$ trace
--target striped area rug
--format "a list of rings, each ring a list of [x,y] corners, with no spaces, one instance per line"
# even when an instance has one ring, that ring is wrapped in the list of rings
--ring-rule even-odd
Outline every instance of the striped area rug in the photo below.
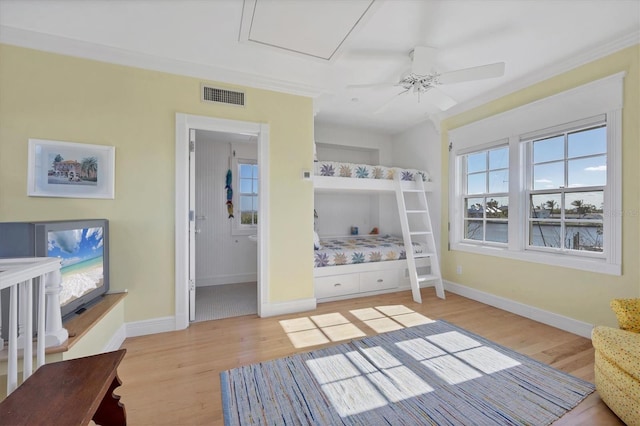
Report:
[[[549,424],[574,407],[594,390],[593,385],[443,321],[434,322],[361,339],[331,347],[221,372],[222,397],[225,425],[543,425]]]

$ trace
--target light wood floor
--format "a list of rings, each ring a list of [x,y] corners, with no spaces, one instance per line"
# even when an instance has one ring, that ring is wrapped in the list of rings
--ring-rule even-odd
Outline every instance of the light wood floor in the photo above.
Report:
[[[422,289],[423,304],[413,303],[409,291],[321,304],[312,312],[261,319],[254,315],[191,324],[187,330],[126,339],[123,346],[128,351],[118,370],[123,386],[116,390],[125,406],[130,425],[223,425],[219,375],[221,371],[244,365],[281,357],[298,352],[304,352],[336,343],[295,348],[279,321],[340,312],[356,328],[369,335],[377,334],[375,330],[352,314],[354,310],[385,306],[401,305],[432,319],[443,319],[470,331],[583,379],[593,382],[593,367],[594,351],[589,340],[448,292],[446,300],[436,299],[433,289]],[[623,425],[601,400],[596,392],[558,421],[555,425]]]

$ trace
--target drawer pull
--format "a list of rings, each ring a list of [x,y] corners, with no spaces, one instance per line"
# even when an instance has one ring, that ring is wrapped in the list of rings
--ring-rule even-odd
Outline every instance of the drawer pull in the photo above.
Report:
[[[341,283],[336,283],[335,282],[334,287],[338,287],[342,285]]]
[[[378,279],[377,282],[379,283],[381,283],[385,280],[381,279]]]

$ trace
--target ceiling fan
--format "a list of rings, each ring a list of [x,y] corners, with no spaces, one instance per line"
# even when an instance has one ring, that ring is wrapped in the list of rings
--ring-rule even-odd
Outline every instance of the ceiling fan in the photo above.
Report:
[[[403,90],[377,110],[374,114],[380,113],[388,108],[396,97],[410,92],[416,94],[420,103],[421,96],[429,92],[428,101],[442,111],[446,110],[455,105],[456,101],[438,88],[438,86],[477,80],[500,77],[504,75],[505,63],[501,62],[440,73],[433,68],[437,51],[434,47],[417,46],[408,54],[412,61],[412,66],[410,71],[402,76],[399,81],[379,84],[350,85],[349,88],[365,88],[390,86],[401,87]]]

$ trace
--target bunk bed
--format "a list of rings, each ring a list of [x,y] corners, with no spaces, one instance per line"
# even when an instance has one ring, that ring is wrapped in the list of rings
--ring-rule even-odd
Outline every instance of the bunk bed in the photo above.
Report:
[[[410,285],[407,269],[406,249],[402,236],[382,234],[356,236],[319,238],[318,244],[314,253],[314,281],[316,298],[320,302],[408,289]],[[417,179],[422,180],[426,192],[433,189],[427,172],[419,170],[329,161],[317,161],[314,167],[314,191],[322,193],[395,193],[397,185],[396,177],[400,180],[403,190],[419,189]],[[416,242],[412,243],[414,253],[426,253],[426,247]],[[418,266],[422,268],[429,268],[429,259],[423,259]]]

